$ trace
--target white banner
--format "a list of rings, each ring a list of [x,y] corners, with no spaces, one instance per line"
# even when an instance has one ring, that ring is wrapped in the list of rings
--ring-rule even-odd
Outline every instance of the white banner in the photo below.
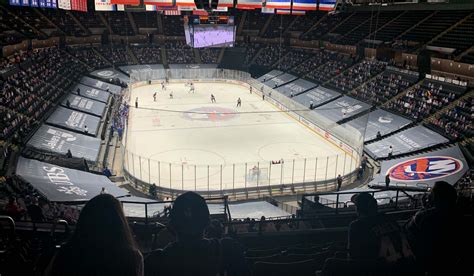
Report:
[[[66,10],[71,10],[71,1],[69,0],[58,0],[58,8]]]

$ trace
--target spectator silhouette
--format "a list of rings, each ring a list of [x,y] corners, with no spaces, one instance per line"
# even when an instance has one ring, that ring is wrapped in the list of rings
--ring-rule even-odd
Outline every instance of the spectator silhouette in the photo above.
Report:
[[[5,213],[9,216],[11,216],[14,220],[18,220],[21,219],[21,218],[25,212],[26,211],[19,206],[15,197],[10,197],[8,202],[5,206]]]
[[[39,205],[38,198],[34,197],[33,196],[31,203],[27,207],[28,214],[33,222],[41,222],[46,220],[42,209]]]
[[[213,219],[210,223],[206,230],[206,237],[209,238],[215,238],[219,239],[223,237],[224,231],[224,227],[220,221],[216,219]]]
[[[138,275],[143,275],[143,258],[136,246],[119,201],[109,194],[102,194],[95,197],[88,202],[82,210],[73,235],[69,242],[64,246],[61,249],[53,259],[48,267],[46,275]]]
[[[468,246],[469,242],[472,241],[471,233],[467,230],[469,227],[462,225],[460,217],[455,207],[457,197],[455,188],[447,182],[440,181],[435,183],[431,191],[430,198],[430,203],[432,206],[419,211],[415,215],[406,225],[407,230],[410,243],[413,248],[417,260],[424,269],[431,275],[436,275],[443,272],[448,267],[453,270],[448,274],[453,275],[462,275],[459,273],[454,273],[454,269],[459,269],[462,265],[463,257],[472,256],[472,252],[469,254],[463,251],[465,250],[464,245]],[[472,251],[471,247],[468,251]]]
[[[170,216],[170,224],[177,236],[177,241],[169,244],[162,250],[158,250],[151,253],[145,260],[145,271],[146,275],[215,275],[225,271],[228,275],[247,275],[247,269],[242,251],[238,244],[231,239],[203,239],[204,231],[210,222],[209,210],[205,201],[201,196],[193,192],[186,192],[178,197],[175,201]]]
[[[389,220],[382,214],[378,214],[377,202],[371,194],[365,193],[356,194],[351,200],[355,203],[358,218],[349,225],[349,233],[348,244],[349,254],[352,259],[377,260],[389,263],[394,263],[405,258],[411,258],[412,254],[405,237],[400,234],[400,228],[396,223]],[[381,250],[381,248],[389,248],[392,250]]]
[[[351,201],[355,204],[358,218],[349,225],[348,245],[349,259],[337,258],[331,258],[326,260],[323,268],[322,275],[392,275],[387,273],[399,272],[393,275],[412,275],[413,254],[412,253],[405,236],[401,234],[400,228],[397,223],[389,220],[383,214],[379,214],[377,208],[377,202],[371,194],[365,192],[352,196]]]

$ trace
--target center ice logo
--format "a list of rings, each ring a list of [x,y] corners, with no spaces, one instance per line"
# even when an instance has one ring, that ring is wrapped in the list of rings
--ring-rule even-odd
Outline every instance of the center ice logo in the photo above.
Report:
[[[443,156],[433,156],[431,157],[422,157],[401,162],[391,167],[387,172],[392,180],[407,181],[432,180],[446,177],[458,173],[463,167],[463,163],[459,160],[451,157]]]
[[[189,110],[188,109],[188,113],[184,113],[184,117],[189,120],[208,121],[223,121],[232,119],[236,117],[237,115],[234,110],[228,108],[218,107],[200,107],[202,108],[197,108]]]

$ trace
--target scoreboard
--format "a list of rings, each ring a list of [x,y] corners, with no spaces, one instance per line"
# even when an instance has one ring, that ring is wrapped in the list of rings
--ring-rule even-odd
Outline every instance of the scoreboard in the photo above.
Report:
[[[235,43],[236,28],[233,16],[211,15],[204,16],[184,16],[184,27],[186,40],[186,44],[194,48],[217,47],[233,47]]]

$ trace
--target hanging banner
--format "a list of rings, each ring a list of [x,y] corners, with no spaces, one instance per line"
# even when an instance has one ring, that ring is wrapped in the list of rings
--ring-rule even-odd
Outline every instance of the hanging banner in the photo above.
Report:
[[[290,15],[291,14],[291,10],[289,9],[276,9],[276,14],[286,15]]]
[[[138,5],[140,4],[140,0],[111,0],[112,5],[113,4],[130,5]]]
[[[282,12],[282,14],[290,14],[291,4],[291,0],[267,0],[266,3],[265,7],[267,8],[284,9],[280,12]],[[285,10],[288,10],[288,13],[286,13],[287,11]],[[278,15],[278,11],[277,9],[277,13]]]
[[[229,7],[233,8],[234,6],[234,1],[232,0],[219,0],[217,8],[218,6],[218,8],[225,7]]]
[[[308,10],[317,10],[317,4],[316,0],[293,0],[293,5],[292,7],[293,11],[292,13],[295,14],[294,12],[296,11],[298,12]]]
[[[39,7],[39,0],[31,0],[30,2],[30,6],[33,7]]]
[[[112,4],[111,1],[112,0],[95,0],[95,10],[98,11],[114,11],[117,9],[116,5]]]
[[[237,6],[235,6],[239,9],[255,9],[262,8],[262,1],[260,0],[237,0]]]
[[[302,16],[306,14],[306,11],[302,10],[292,10],[291,14],[294,15],[298,16]]]
[[[319,0],[319,10],[326,11],[330,11],[335,10],[336,4],[336,0]]]
[[[14,6],[19,6],[21,5],[21,1],[19,0],[9,0],[9,5]]]
[[[87,0],[70,0],[71,2],[71,9],[76,11],[80,11],[87,12]]]
[[[58,0],[58,7],[61,9],[67,10],[71,10],[71,0],[63,0]],[[78,1],[76,0],[72,0],[73,1]]]
[[[163,6],[175,6],[176,4],[176,0],[145,0],[142,2],[146,5]]]

